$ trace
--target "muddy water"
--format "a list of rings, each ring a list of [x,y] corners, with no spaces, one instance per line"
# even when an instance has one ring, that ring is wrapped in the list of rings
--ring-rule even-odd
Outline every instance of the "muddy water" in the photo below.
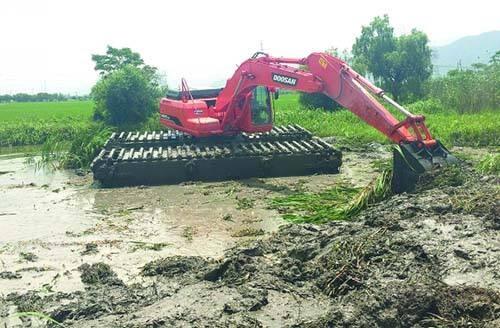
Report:
[[[364,185],[377,174],[371,164],[374,159],[360,154],[346,153],[341,174],[247,180],[215,183],[200,183],[165,186],[104,189],[93,186],[91,175],[79,176],[67,171],[34,170],[33,166],[25,164],[26,158],[16,154],[0,155],[0,272],[5,271],[19,274],[17,279],[0,279],[0,294],[32,289],[37,290],[70,291],[82,289],[78,268],[81,264],[103,261],[110,264],[124,282],[134,282],[141,279],[138,272],[144,264],[156,258],[174,255],[196,255],[206,257],[220,257],[227,248],[270,234],[285,223],[277,212],[267,208],[270,197],[287,194],[297,190],[318,190],[343,182],[350,182],[356,185]]]
[[[35,171],[33,167],[25,164],[26,158],[13,155],[1,155],[0,160],[0,230],[2,234],[0,238],[0,246],[8,242],[15,242],[34,239],[44,239],[65,232],[68,228],[77,229],[82,229],[92,224],[91,217],[85,216],[92,209],[94,198],[92,192],[80,192],[81,189],[69,184],[68,182],[78,177],[68,172],[41,170]]]

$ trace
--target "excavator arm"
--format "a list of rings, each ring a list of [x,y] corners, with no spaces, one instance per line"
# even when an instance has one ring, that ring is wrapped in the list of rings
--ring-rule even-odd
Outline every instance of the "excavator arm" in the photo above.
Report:
[[[400,147],[394,152],[394,175],[398,177],[392,180],[399,185],[393,186],[396,191],[410,190],[418,175],[433,168],[456,160],[438,140],[434,139],[425,124],[425,117],[421,115],[414,115],[386,95],[382,89],[378,88],[340,59],[325,53],[312,53],[308,57],[299,59],[289,58],[275,58],[262,53],[258,53],[240,65],[217,99],[215,110],[225,113],[221,124],[224,130],[241,129],[242,118],[247,116],[248,105],[246,109],[241,106],[244,98],[257,86],[265,86],[272,89],[279,88],[307,92],[321,92],[352,112],[367,123],[378,130]],[[404,114],[405,119],[398,121],[374,96],[382,98]],[[289,64],[299,65],[305,69],[290,66]]]

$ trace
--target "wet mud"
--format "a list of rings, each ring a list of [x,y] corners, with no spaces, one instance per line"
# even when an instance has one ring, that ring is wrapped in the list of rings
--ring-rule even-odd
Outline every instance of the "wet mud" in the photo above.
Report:
[[[206,191],[203,184],[176,186],[184,192],[158,200],[158,194],[175,189],[136,188],[136,198],[121,190],[107,191],[95,198],[92,213],[104,216],[87,235],[65,236],[69,240],[76,238],[81,243],[68,258],[77,258],[78,266],[61,273],[79,281],[80,288],[65,291],[56,284],[48,290],[27,287],[23,272],[8,266],[1,270],[22,275],[22,279],[0,279],[0,282],[24,282],[23,290],[2,290],[0,301],[0,318],[9,326],[45,325],[46,319],[15,316],[16,311],[44,313],[65,326],[78,327],[365,327],[500,327],[500,179],[494,176],[482,177],[467,162],[424,178],[416,193],[397,195],[371,206],[349,222],[336,221],[320,225],[279,223],[272,229],[266,229],[259,220],[269,215],[279,222],[279,214],[265,207],[265,198],[298,190],[319,190],[341,181],[362,181],[356,171],[369,172],[364,178],[369,181],[376,173],[373,162],[386,157],[362,154],[346,155],[346,166],[340,175],[325,178],[254,180],[223,185],[210,184]],[[153,218],[161,209],[166,218],[191,212],[193,217],[185,216],[190,228],[177,229],[177,234],[151,233],[175,225],[171,218],[168,224]],[[240,224],[224,233],[225,242],[214,247],[209,236],[221,230],[209,229],[220,224],[225,227],[236,223]],[[182,200],[192,203],[199,198],[219,205],[205,212],[199,207],[182,208]],[[142,260],[108,252],[111,246],[115,252],[125,253],[135,247]],[[168,242],[184,240],[186,246],[169,251]],[[22,261],[26,267],[44,261],[45,255],[32,252],[38,256],[35,262]],[[233,237],[244,229],[263,232],[249,236]],[[137,244],[124,246],[125,234],[136,239]],[[103,243],[104,236],[114,235],[114,244]],[[195,219],[200,216],[209,221],[207,225]],[[126,216],[128,229],[118,219]],[[207,247],[195,244],[199,237]],[[110,219],[114,225],[100,225]],[[7,247],[20,247],[18,242]]]

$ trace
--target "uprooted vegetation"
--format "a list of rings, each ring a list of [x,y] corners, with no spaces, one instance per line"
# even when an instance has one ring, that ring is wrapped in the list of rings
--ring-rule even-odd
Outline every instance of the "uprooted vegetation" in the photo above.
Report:
[[[499,191],[497,178],[485,179],[466,165],[443,169],[440,176],[429,176],[422,183],[418,193],[386,197],[383,202],[369,201],[364,197],[364,210],[352,215],[350,221],[336,220],[321,225],[305,224],[287,225],[269,238],[246,243],[229,250],[220,260],[178,256],[159,259],[146,264],[139,274],[140,284],[124,284],[106,263],[85,264],[81,266],[82,280],[86,285],[85,291],[72,293],[44,293],[9,294],[0,303],[0,307],[15,305],[18,311],[33,311],[44,314],[66,326],[106,326],[115,325],[129,327],[209,326],[216,327],[234,326],[247,327],[281,326],[302,327],[360,326],[391,327],[419,326],[424,327],[496,327],[500,319],[499,268]]]
[[[385,169],[379,176],[374,179],[365,188],[357,188],[349,185],[341,184],[320,192],[315,193],[306,191],[294,193],[283,197],[277,197],[271,201],[270,207],[276,209],[282,214],[284,219],[288,220],[295,223],[323,223],[332,220],[349,220],[370,205],[383,200],[391,196],[392,169]]]

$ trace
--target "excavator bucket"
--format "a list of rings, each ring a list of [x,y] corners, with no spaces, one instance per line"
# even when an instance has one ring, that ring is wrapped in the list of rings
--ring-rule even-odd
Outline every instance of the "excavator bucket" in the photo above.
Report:
[[[393,167],[392,190],[396,193],[410,192],[416,189],[420,176],[428,172],[447,165],[454,164],[458,162],[457,158],[451,154],[445,146],[438,141],[432,148],[425,147],[421,144],[413,143],[403,143],[395,147],[393,151]]]

